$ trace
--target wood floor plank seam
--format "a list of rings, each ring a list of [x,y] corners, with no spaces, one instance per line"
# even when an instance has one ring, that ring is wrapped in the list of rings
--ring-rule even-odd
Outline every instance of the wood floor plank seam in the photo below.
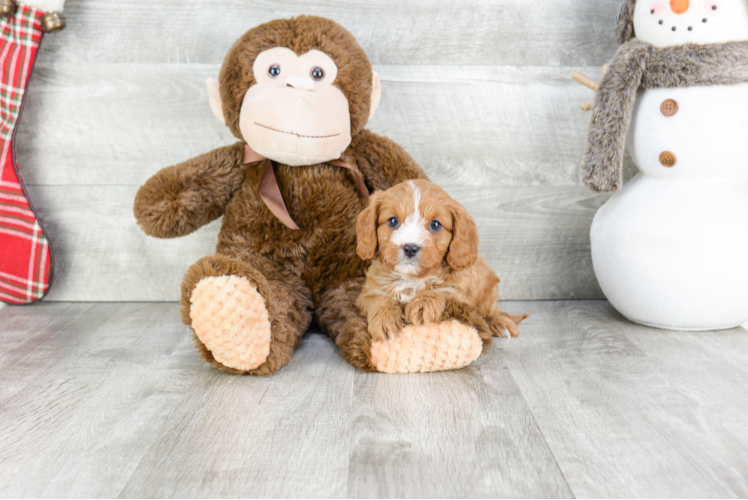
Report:
[[[123,494],[127,489],[133,477],[139,469],[144,460],[148,457],[151,451],[157,444],[161,437],[161,434],[156,434],[146,450],[143,454],[135,467],[133,467],[131,472],[120,491],[117,493],[116,498],[129,498]],[[164,423],[168,422],[190,393],[190,389],[197,383],[197,378],[190,386],[190,388],[187,388],[183,397],[179,404],[174,405],[166,418],[163,419]],[[211,371],[210,367],[203,365],[197,373]]]
[[[549,443],[542,428],[538,422],[532,407],[529,403],[522,389],[517,382],[514,376],[512,368],[509,364],[506,364],[510,377],[511,377],[524,401],[528,411],[532,417],[534,424],[542,438],[554,461],[558,470],[564,479],[567,487],[572,493],[575,499],[578,498],[567,478],[565,473],[559,462],[555,452]]]

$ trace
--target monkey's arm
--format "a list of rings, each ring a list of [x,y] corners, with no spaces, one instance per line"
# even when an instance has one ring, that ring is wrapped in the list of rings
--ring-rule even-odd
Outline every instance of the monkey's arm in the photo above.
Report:
[[[428,179],[424,171],[402,147],[390,139],[382,137],[367,130],[363,130],[353,138],[350,148],[354,154],[356,163],[363,175],[367,184],[376,190],[385,190],[403,181],[415,179]]]
[[[186,235],[221,216],[234,193],[239,189],[244,178],[243,157],[243,142],[223,147],[173,166],[164,168],[151,177],[138,191],[135,198],[134,211],[136,219],[146,234],[161,238],[172,238]]]

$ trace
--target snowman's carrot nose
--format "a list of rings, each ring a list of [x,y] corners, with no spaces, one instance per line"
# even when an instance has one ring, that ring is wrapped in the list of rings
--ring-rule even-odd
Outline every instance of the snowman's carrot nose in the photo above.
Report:
[[[690,4],[689,0],[670,0],[671,9],[674,13],[678,14],[682,14],[686,12],[689,8]]]

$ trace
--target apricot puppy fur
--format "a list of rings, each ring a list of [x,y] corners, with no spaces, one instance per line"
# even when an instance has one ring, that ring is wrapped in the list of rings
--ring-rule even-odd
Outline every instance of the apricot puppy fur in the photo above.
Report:
[[[413,180],[401,183],[387,190],[374,193],[367,208],[359,216],[357,222],[357,252],[360,258],[372,261],[366,273],[366,282],[356,303],[368,320],[368,329],[373,341],[382,341],[397,335],[407,323],[421,325],[440,321],[450,301],[466,303],[483,317],[492,336],[519,336],[517,324],[528,316],[503,313],[497,305],[499,279],[478,252],[478,235],[475,223],[462,205],[453,199],[441,188],[425,180]]]

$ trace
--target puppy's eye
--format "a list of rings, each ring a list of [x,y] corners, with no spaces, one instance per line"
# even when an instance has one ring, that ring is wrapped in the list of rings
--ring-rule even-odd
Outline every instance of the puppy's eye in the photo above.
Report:
[[[281,73],[281,69],[279,65],[275,64],[271,65],[268,71],[269,75],[274,78],[280,75]]]
[[[433,220],[430,225],[430,229],[435,232],[438,232],[442,228],[442,224],[437,220]]]
[[[313,79],[318,81],[323,79],[324,77],[324,73],[323,69],[319,67],[316,67],[311,70],[311,75]]]
[[[398,218],[396,217],[391,217],[387,222],[389,227],[392,228],[397,228],[399,223]]]

